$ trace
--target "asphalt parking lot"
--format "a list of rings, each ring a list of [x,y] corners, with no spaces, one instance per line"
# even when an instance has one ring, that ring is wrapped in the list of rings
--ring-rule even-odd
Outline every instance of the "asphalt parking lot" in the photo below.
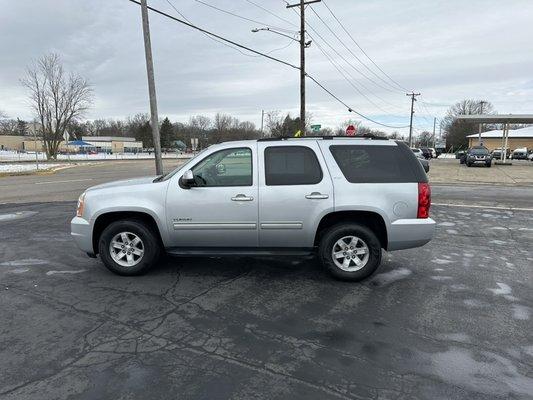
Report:
[[[58,174],[46,178],[52,183],[36,185],[35,176],[17,177],[18,186],[7,194],[8,177],[0,180],[0,215],[0,315],[3,323],[0,329],[0,399],[148,399],[291,399],[531,399],[533,388],[533,188],[488,186],[434,186],[432,216],[438,223],[435,239],[423,248],[385,254],[382,266],[370,280],[355,284],[332,280],[314,259],[220,258],[164,258],[156,269],[141,277],[129,278],[112,275],[100,263],[81,254],[72,241],[68,230],[80,186],[97,184],[93,180],[72,182],[74,176]],[[144,163],[133,171],[128,164],[116,164],[104,179],[143,174]]]

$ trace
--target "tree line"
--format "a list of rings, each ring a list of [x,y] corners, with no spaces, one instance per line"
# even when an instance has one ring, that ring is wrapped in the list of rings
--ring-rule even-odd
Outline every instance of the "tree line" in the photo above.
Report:
[[[28,90],[30,102],[36,118],[32,123],[19,119],[12,119],[0,111],[0,134],[28,135],[35,134],[42,138],[48,158],[55,158],[66,131],[72,139],[81,139],[85,136],[107,136],[132,137],[142,142],[144,148],[153,148],[153,138],[148,114],[137,114],[122,120],[118,119],[97,119],[92,121],[82,120],[93,103],[93,91],[87,80],[77,74],[65,72],[60,57],[56,54],[47,54],[28,67],[26,73],[21,82]],[[294,136],[299,129],[300,119],[278,111],[267,111],[265,118],[265,129],[259,130],[251,121],[242,121],[228,114],[218,113],[212,118],[202,115],[191,116],[187,122],[171,122],[168,117],[163,119],[160,125],[161,146],[165,149],[171,149],[181,142],[190,148],[191,138],[197,138],[199,147],[203,148],[211,144],[232,140],[256,139],[262,136],[285,137]],[[448,149],[466,147],[468,143],[467,135],[478,132],[478,124],[457,120],[456,117],[462,115],[495,113],[494,105],[486,101],[467,99],[452,105],[441,122]],[[359,134],[370,134],[404,140],[404,136],[396,131],[391,134],[364,126],[360,121],[352,120],[343,121],[335,128],[326,127],[316,131],[310,131],[311,115],[307,114],[305,124],[308,128],[306,134],[329,135],[344,135],[347,125],[355,125]],[[417,143],[424,144],[430,143],[432,136],[427,130],[418,135]],[[483,130],[496,129],[496,125],[485,125]]]

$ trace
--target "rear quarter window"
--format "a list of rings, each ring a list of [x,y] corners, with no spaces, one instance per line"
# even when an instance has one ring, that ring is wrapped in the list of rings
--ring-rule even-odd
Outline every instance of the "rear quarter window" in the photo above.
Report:
[[[349,183],[396,183],[419,182],[427,182],[427,178],[422,167],[410,149],[406,145],[398,144],[397,146],[365,145],[333,145],[329,148],[334,159]]]

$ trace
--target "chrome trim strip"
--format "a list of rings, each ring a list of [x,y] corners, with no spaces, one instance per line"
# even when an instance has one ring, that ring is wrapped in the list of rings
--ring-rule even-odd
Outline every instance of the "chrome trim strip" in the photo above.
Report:
[[[261,229],[302,229],[303,227],[303,223],[301,222],[269,222],[267,223],[260,223]]]
[[[173,226],[175,230],[221,230],[225,229],[232,230],[253,230],[257,229],[257,223],[236,223],[216,222],[202,223],[180,222],[174,222]]]

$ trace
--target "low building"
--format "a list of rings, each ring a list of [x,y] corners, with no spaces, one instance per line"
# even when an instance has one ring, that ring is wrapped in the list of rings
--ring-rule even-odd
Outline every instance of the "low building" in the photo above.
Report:
[[[0,150],[20,151],[24,150],[24,141],[29,138],[24,136],[6,135],[0,135]]]
[[[533,126],[509,131],[508,136],[507,146],[511,151],[518,148],[522,148],[533,149]],[[493,131],[482,132],[481,137],[481,144],[490,150],[489,151],[502,147],[502,140],[503,130],[491,130]],[[469,142],[469,147],[476,146],[479,144],[479,134],[467,135]]]
[[[86,143],[86,147],[90,147],[98,152],[115,153],[134,153],[141,152],[143,148],[142,142],[138,141],[131,137],[103,137],[84,136],[81,141]],[[44,151],[44,145],[40,138],[35,139],[29,136],[0,135],[0,150],[21,151]],[[80,150],[80,146],[70,145],[63,141],[59,145],[59,152],[76,152]]]
[[[136,153],[142,151],[143,147],[142,142],[138,141],[131,137],[122,137],[100,136],[83,136],[82,140],[90,144],[96,148],[98,152],[115,153]]]

